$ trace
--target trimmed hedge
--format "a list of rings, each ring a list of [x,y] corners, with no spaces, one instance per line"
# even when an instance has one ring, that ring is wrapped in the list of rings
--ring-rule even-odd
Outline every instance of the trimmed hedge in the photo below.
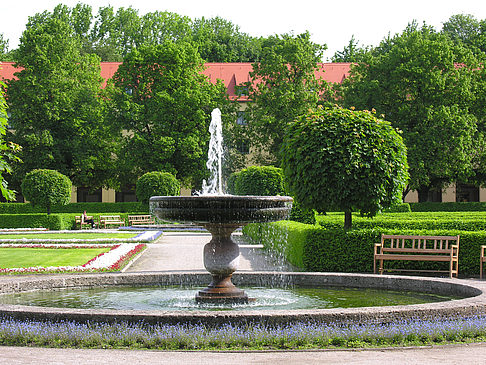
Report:
[[[411,208],[409,203],[400,203],[402,204],[397,204],[385,209],[383,212],[386,213],[406,213],[411,212]]]
[[[114,203],[92,202],[81,202],[79,203],[70,203],[64,206],[57,206],[52,208],[52,213],[76,213],[81,214],[85,209],[90,216],[92,213],[120,213],[135,212],[149,214],[149,209],[148,204],[143,204],[140,202],[122,202]],[[0,214],[22,214],[43,213],[44,209],[37,207],[33,207],[28,203],[0,203]]]
[[[48,215],[44,213],[45,214],[4,214],[0,215],[0,228],[46,228],[50,230],[54,230],[71,229],[70,219],[59,214],[52,214]],[[73,222],[74,224],[74,217]]]
[[[281,168],[270,166],[251,166],[240,171],[236,176],[234,183],[234,190],[236,195],[254,195],[265,196],[284,195],[284,176]]]
[[[424,202],[420,203],[410,203],[410,207],[412,212],[438,212],[440,211],[444,212],[477,211],[486,211],[486,202]]]
[[[420,230],[448,230],[477,231],[486,230],[486,212],[476,212],[472,213],[464,212],[424,212],[422,213],[410,213],[406,214],[400,213],[391,213],[381,214],[372,218],[361,217],[358,215],[353,215],[353,228],[358,229],[371,229],[379,227],[383,229]],[[325,215],[317,216],[318,224],[327,229],[333,229],[342,227],[345,215],[336,213],[332,213]]]
[[[0,214],[0,228],[37,228],[42,227],[51,230],[71,230],[76,229],[75,221],[75,217],[81,215],[81,213],[54,213],[50,215],[39,213],[34,213],[32,214]],[[128,213],[110,212],[110,215],[114,214],[118,215],[128,223],[128,214],[137,214],[133,212]],[[91,214],[94,218],[95,222],[99,222],[100,215],[107,215],[103,212],[99,213]]]
[[[158,171],[154,171],[143,174],[137,181],[136,186],[136,195],[138,200],[148,205],[150,197],[155,196],[174,196],[180,194],[181,185],[174,175],[168,172]]]
[[[315,226],[293,221],[281,221],[261,224],[257,223],[247,224],[243,229],[243,233],[249,237],[253,243],[263,244],[266,249],[276,252],[286,258],[288,262],[300,269],[304,269],[304,249],[308,232],[315,229]]]
[[[274,166],[251,166],[236,173],[232,173],[228,181],[228,191],[233,194],[238,195],[250,195],[265,196],[286,195],[285,188],[284,177],[282,169]],[[316,212],[312,209],[303,208],[299,202],[294,200],[290,216],[290,220],[308,224],[316,224]]]
[[[327,229],[317,226],[307,225],[294,222],[281,221],[272,223],[251,224],[243,229],[244,234],[248,236],[254,241],[261,243],[268,249],[275,250],[286,257],[292,264],[307,271],[328,272],[348,272],[352,273],[373,272],[373,248],[375,243],[380,242],[381,234],[430,235],[446,235],[451,236],[460,235],[459,264],[459,276],[479,276],[479,266],[480,246],[486,243],[486,231],[436,230],[426,230],[386,229],[379,227],[372,229],[360,229],[346,230],[341,227]],[[387,268],[397,267],[430,270],[448,270],[448,263],[391,261],[386,264]],[[280,236],[285,238],[275,238]]]

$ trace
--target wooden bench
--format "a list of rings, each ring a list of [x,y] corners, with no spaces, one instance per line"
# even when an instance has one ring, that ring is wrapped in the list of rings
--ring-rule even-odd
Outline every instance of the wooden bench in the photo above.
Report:
[[[109,226],[116,226],[120,227],[125,225],[125,221],[118,215],[102,215],[104,216],[100,216],[100,226],[104,226],[102,227],[106,228]]]
[[[91,224],[86,222],[82,219],[82,216],[75,216],[75,222],[76,228],[82,229],[85,228],[89,229],[91,228]],[[93,219],[93,217],[91,216],[87,216],[87,219]]]
[[[418,236],[396,235],[382,235],[380,243],[376,243],[374,247],[374,272],[376,273],[377,267],[376,263],[379,262],[378,272],[382,275],[384,270],[383,262],[386,260],[421,261],[449,262],[449,271],[431,270],[410,270],[394,269],[394,271],[423,271],[448,272],[450,278],[458,275],[458,264],[459,236]]]
[[[129,215],[128,217],[129,225],[132,226],[138,225],[155,224],[155,219],[150,215]]]
[[[486,245],[482,245],[481,247],[480,256],[480,279],[484,278],[483,277],[483,263],[486,262],[486,258],[485,253],[486,249]]]

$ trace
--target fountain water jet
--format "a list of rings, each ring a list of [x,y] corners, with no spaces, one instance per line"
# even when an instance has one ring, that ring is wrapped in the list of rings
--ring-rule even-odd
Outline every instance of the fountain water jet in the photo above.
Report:
[[[252,222],[264,222],[285,219],[291,211],[292,197],[276,196],[241,196],[223,195],[221,174],[222,152],[222,137],[221,114],[218,108],[212,111],[212,119],[210,127],[211,136],[207,166],[211,174],[209,184],[203,183],[203,191],[202,195],[190,197],[172,197],[158,196],[150,198],[150,211],[159,218],[165,220],[192,222],[204,226],[212,235],[211,241],[204,246],[204,266],[212,276],[212,281],[207,288],[200,291],[196,296],[197,302],[212,303],[246,303],[250,300],[245,292],[232,284],[231,277],[238,267],[239,259],[239,247],[231,238],[232,232],[239,227]]]

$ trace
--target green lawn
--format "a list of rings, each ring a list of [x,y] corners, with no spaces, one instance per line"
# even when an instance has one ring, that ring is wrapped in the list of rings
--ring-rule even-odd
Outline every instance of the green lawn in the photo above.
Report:
[[[85,264],[91,259],[104,252],[108,252],[111,248],[87,248],[65,249],[37,248],[0,248],[0,268],[23,268],[40,266],[43,267],[55,266],[53,267],[64,266],[77,266]]]
[[[131,238],[136,236],[141,232],[133,233],[103,233],[45,233],[29,234],[31,233],[23,234],[0,234],[0,239],[24,239],[22,238],[31,239],[88,239],[111,238]]]

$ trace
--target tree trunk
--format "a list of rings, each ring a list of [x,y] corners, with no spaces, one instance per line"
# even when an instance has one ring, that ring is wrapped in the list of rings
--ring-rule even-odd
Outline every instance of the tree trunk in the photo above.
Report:
[[[345,214],[344,228],[347,229],[353,228],[352,227],[352,215],[351,211],[346,211]]]

